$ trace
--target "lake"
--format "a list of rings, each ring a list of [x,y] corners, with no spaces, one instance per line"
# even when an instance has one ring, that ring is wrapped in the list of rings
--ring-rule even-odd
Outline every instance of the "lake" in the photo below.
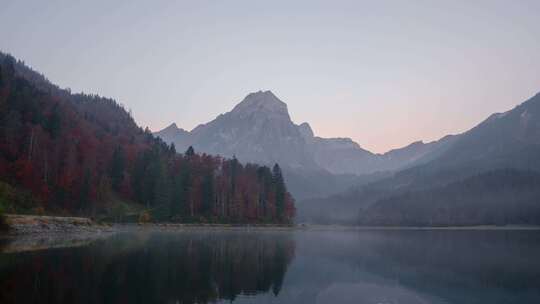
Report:
[[[156,230],[124,232],[89,240],[69,242],[48,248],[49,239],[28,242],[16,240],[19,244],[4,240],[0,245],[4,249],[0,256],[0,303],[271,303],[405,303],[540,303],[540,231],[498,230],[252,230],[241,229],[225,231],[188,229],[184,231],[166,232]]]

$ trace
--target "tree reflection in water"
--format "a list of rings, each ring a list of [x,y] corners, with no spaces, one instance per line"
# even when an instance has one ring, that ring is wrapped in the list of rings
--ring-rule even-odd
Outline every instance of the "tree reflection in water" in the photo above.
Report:
[[[233,300],[239,295],[252,295],[271,292],[278,295],[287,269],[294,256],[295,242],[290,234],[277,232],[260,233],[238,232],[190,232],[186,233],[138,233],[120,234],[85,247],[52,249],[20,253],[0,254],[0,303],[206,303],[221,300]]]

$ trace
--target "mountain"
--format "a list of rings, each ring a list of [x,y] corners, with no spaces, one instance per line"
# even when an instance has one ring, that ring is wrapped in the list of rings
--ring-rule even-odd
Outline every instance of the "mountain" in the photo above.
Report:
[[[494,114],[472,129],[460,135],[444,138],[438,142],[439,148],[418,160],[414,165],[398,171],[390,176],[368,184],[361,185],[352,190],[322,199],[316,199],[299,203],[298,210],[305,210],[309,205],[310,213],[304,214],[301,220],[330,222],[335,221],[351,223],[356,222],[356,214],[362,212],[362,222],[367,223],[371,222],[368,214],[373,214],[379,224],[384,223],[383,213],[373,211],[385,205],[387,214],[391,214],[390,207],[402,202],[404,207],[412,201],[411,197],[415,197],[421,193],[430,193],[431,201],[446,200],[441,191],[437,191],[453,183],[452,190],[462,194],[461,200],[475,202],[469,198],[473,195],[467,188],[467,183],[459,183],[475,176],[492,171],[511,169],[522,171],[540,171],[540,94],[538,94],[508,112]],[[380,203],[394,197],[392,204]],[[512,187],[512,179],[508,177],[507,181]],[[490,188],[494,183],[486,183]],[[495,193],[497,189],[488,188]],[[392,222],[389,215],[388,222]],[[540,197],[535,198],[540,202]]]
[[[494,114],[474,128],[464,134],[451,148],[438,158],[439,163],[449,166],[467,166],[472,165],[476,167],[514,167],[524,169],[540,169],[539,156],[538,152],[540,148],[540,93],[509,111]]]
[[[29,68],[22,62],[0,52],[0,209],[13,213],[45,213],[90,215],[112,220],[132,219],[189,222],[290,223],[295,213],[294,200],[288,191],[279,166],[269,167],[252,164],[241,164],[235,159],[193,153],[177,154],[175,148],[138,126],[129,112],[114,100],[94,95],[74,94],[50,83],[45,77]],[[168,132],[181,133],[178,128],[169,128]]]
[[[270,91],[260,91],[248,95],[229,112],[221,115],[209,123],[199,125],[190,132],[188,137],[180,133],[180,139],[189,138],[196,151],[202,151],[209,154],[229,157],[236,156],[241,162],[253,162],[267,164],[280,163],[283,167],[309,169],[319,169],[310,156],[302,136],[297,126],[291,121],[286,104],[281,101]],[[179,149],[187,148],[174,138],[169,139],[179,145]],[[167,140],[169,140],[161,131],[155,134]]]
[[[195,149],[211,154],[217,154],[230,157],[234,155],[241,161],[250,162],[269,163],[278,162],[286,167],[316,170],[323,169],[333,174],[350,174],[361,175],[384,171],[394,171],[414,163],[435,151],[445,147],[451,136],[431,143],[416,142],[400,149],[396,149],[383,154],[376,154],[364,149],[350,138],[323,138],[315,136],[310,125],[305,122],[297,126],[291,119],[286,104],[279,99],[270,91],[259,91],[248,95],[229,112],[225,113],[208,123],[199,125],[190,132],[181,129],[174,123],[154,134],[167,141],[174,143],[180,152],[192,145]]]
[[[486,172],[441,186],[419,191],[413,191],[382,199],[375,204],[360,213],[359,224],[364,225],[420,226],[454,226],[477,225],[504,225],[509,224],[540,225],[540,172],[530,171],[521,171],[513,169],[499,169],[492,171]]]
[[[189,132],[181,128],[178,128],[176,124],[173,123],[167,127],[159,132],[154,134],[158,137],[165,138],[175,138],[174,145],[175,143],[175,149],[180,152],[185,152],[191,143],[190,134]]]
[[[355,142],[348,138],[326,138],[315,137],[309,142],[311,151],[313,151],[315,162],[320,166],[335,174],[372,174],[378,172],[391,172],[426,162],[434,155],[441,153],[451,145],[458,136],[450,135],[436,141],[426,143],[419,141],[413,143],[405,147],[392,150],[383,154],[375,154],[363,149]]]
[[[432,185],[440,185],[490,170],[512,168],[522,170],[540,170],[540,94],[538,94],[507,112],[494,114],[470,130],[462,134],[449,146],[443,151],[437,155],[430,155],[434,158],[420,165],[400,171],[391,180],[381,181],[380,185],[385,184],[390,187],[416,189],[428,187]]]
[[[162,130],[154,134],[167,142],[174,143],[178,151],[185,151],[189,146],[193,146],[195,150],[214,155],[221,155],[227,157],[235,157],[242,162],[253,162],[265,164],[280,163],[291,185],[290,190],[298,199],[322,196],[346,190],[350,186],[377,179],[384,174],[381,172],[394,171],[412,165],[431,154],[446,147],[449,140],[445,138],[440,141],[429,143],[418,142],[401,149],[396,149],[384,154],[374,154],[362,148],[349,138],[323,138],[315,136],[309,124],[305,123],[298,125],[293,122],[289,114],[287,105],[278,98],[270,91],[260,91],[249,94],[229,112],[220,115],[212,121],[198,126],[190,131],[183,130],[174,123]]]

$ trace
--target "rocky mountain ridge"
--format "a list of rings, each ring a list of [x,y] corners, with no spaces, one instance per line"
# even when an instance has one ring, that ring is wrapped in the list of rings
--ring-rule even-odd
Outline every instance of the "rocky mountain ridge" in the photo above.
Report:
[[[190,146],[205,153],[222,155],[226,157],[236,156],[240,161],[269,164],[275,162],[289,168],[313,171],[323,170],[333,174],[348,174],[361,175],[387,171],[394,171],[411,165],[433,152],[446,146],[449,141],[445,139],[430,143],[416,142],[403,148],[390,151],[384,154],[376,154],[364,149],[350,138],[324,138],[316,136],[308,123],[294,124],[288,112],[287,105],[270,91],[260,91],[249,94],[229,112],[219,115],[216,119],[198,126],[191,131],[182,130],[174,123],[155,134],[166,141],[175,143],[178,151],[183,151]]]

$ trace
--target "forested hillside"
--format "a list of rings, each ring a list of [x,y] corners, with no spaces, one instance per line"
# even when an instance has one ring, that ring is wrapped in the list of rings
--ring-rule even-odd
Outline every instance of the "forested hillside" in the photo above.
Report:
[[[522,171],[511,169],[502,169],[484,173],[440,187],[426,190],[408,192],[381,200],[360,212],[360,225],[427,226],[476,225],[500,225],[513,224],[536,225],[540,224],[540,173],[532,171]]]
[[[49,83],[45,78],[9,56],[0,53],[0,184],[0,202],[8,212],[53,212],[95,216],[115,210],[121,216],[129,210],[139,210],[145,219],[184,221],[257,222],[291,222],[295,212],[293,197],[288,193],[278,164],[272,169],[252,164],[241,165],[236,159],[228,159],[197,153],[191,148],[183,154],[178,154],[173,145],[169,145],[137,126],[130,113],[113,100],[93,95],[73,94]]]
[[[298,203],[298,209],[302,211],[308,206],[313,207],[309,213],[300,212],[300,221],[307,221],[327,223],[336,222],[347,224],[359,224],[356,214],[360,214],[360,223],[372,225],[446,225],[491,224],[526,224],[539,222],[538,205],[540,201],[540,192],[525,190],[519,187],[527,187],[536,181],[535,176],[540,170],[540,93],[505,113],[495,113],[472,129],[452,138],[442,149],[420,160],[417,165],[400,171],[370,183],[357,186],[342,194],[322,199],[317,199]],[[478,189],[469,188],[469,181],[475,186],[482,184]],[[449,192],[443,191],[447,187],[453,190]],[[505,216],[498,214],[504,209]]]

